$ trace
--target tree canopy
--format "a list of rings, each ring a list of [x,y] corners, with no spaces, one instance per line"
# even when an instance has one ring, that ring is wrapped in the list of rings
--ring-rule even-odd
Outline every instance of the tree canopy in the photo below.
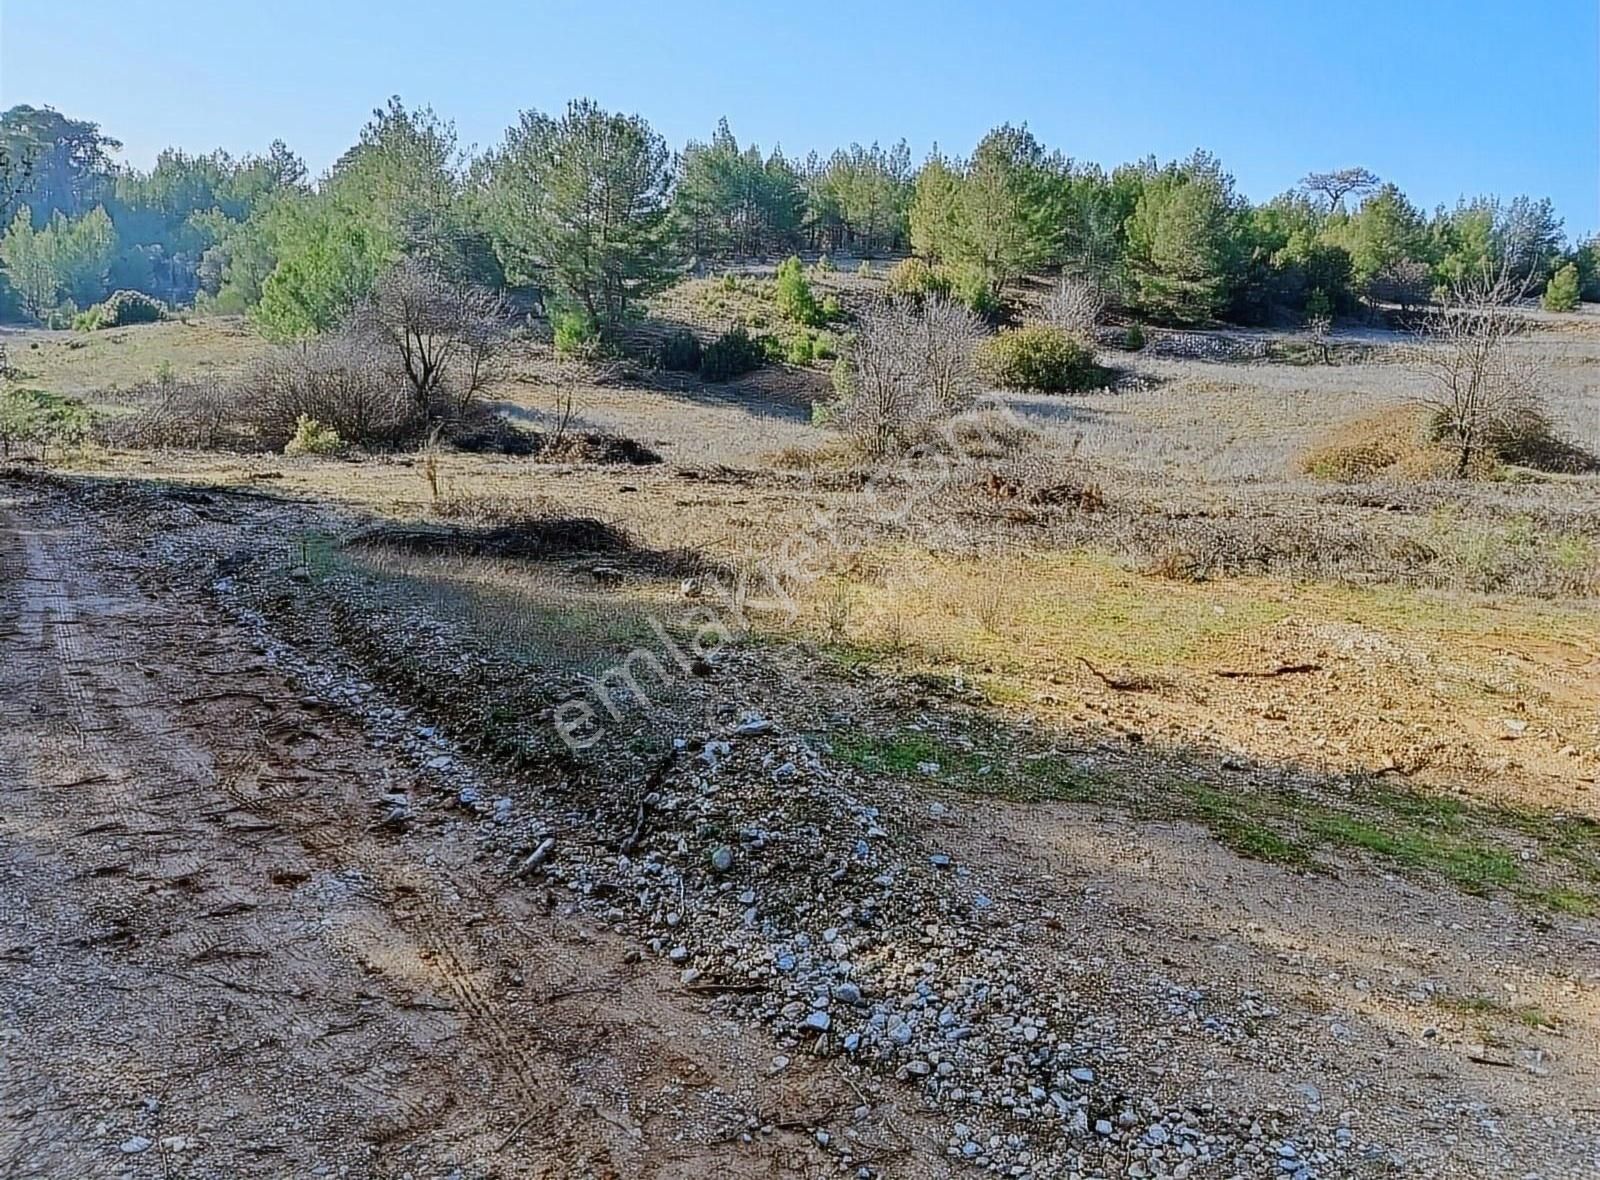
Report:
[[[668,220],[673,158],[664,140],[640,117],[608,113],[589,100],[573,101],[559,118],[526,111],[500,147],[485,159],[478,178],[496,248],[509,276],[532,282],[551,282],[594,323],[607,330],[620,324],[633,302],[663,287],[674,274],[675,249]]]
[[[396,97],[375,111],[350,148],[319,178],[281,141],[255,156],[165,150],[146,171],[119,163],[120,145],[95,123],[42,107],[15,105],[0,120],[0,315],[59,322],[116,290],[136,290],[174,306],[254,315],[270,336],[292,339],[325,331],[369,295],[377,278],[405,258],[423,261],[450,280],[494,288],[539,287],[608,332],[690,261],[778,258],[808,250],[869,258],[912,251],[936,287],[990,311],[1024,275],[1057,270],[1090,276],[1114,304],[1139,317],[1171,322],[1303,320],[1309,301],[1343,315],[1389,303],[1415,306],[1484,272],[1507,272],[1526,295],[1539,295],[1559,272],[1563,302],[1575,274],[1580,298],[1600,299],[1600,252],[1593,241],[1569,243],[1548,199],[1483,194],[1428,213],[1369,170],[1356,166],[1311,172],[1291,191],[1257,206],[1242,198],[1221,162],[1203,151],[1169,164],[1148,158],[1105,171],[1045,147],[1024,124],[996,126],[964,158],[935,151],[916,169],[905,142],[851,146],[798,159],[737,140],[727,120],[676,155],[641,116],[610,113],[583,99],[556,115],[525,112],[495,148],[476,156],[461,148],[454,125],[427,107],[408,108]]]

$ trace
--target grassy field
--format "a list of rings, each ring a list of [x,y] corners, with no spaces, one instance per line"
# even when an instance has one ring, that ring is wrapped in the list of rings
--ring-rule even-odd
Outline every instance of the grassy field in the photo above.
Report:
[[[721,569],[759,574],[799,538],[811,557],[780,575],[790,609],[751,616],[758,637],[811,643],[835,673],[931,678],[975,691],[991,715],[1084,740],[1132,740],[1168,759],[1238,758],[1312,777],[1379,776],[1354,811],[1314,791],[1268,796],[1175,778],[1162,797],[1234,846],[1271,859],[1313,865],[1322,848],[1363,849],[1480,889],[1500,884],[1586,908],[1587,880],[1538,885],[1500,852],[1479,856],[1457,828],[1482,828],[1487,812],[1600,816],[1600,733],[1591,693],[1600,664],[1600,478],[1567,477],[1465,484],[1337,486],[1306,477],[1298,458],[1346,421],[1404,403],[1417,389],[1394,336],[1356,330],[1345,365],[1207,363],[1108,353],[1121,374],[1117,388],[1071,398],[1013,395],[1000,399],[1021,442],[997,462],[1025,465],[1035,478],[1094,486],[1098,503],[1018,511],[910,470],[873,491],[810,409],[827,395],[826,365],[776,366],[720,386],[645,370],[619,380],[527,341],[490,396],[513,422],[547,429],[571,407],[571,427],[624,434],[660,452],[664,463],[634,469],[446,452],[431,471],[413,455],[324,460],[272,456],[86,452],[70,461],[80,469],[263,488],[372,519],[442,520],[447,504],[518,504],[523,512],[594,515],[623,529],[641,551],[685,551]],[[643,637],[649,619],[679,610],[677,577],[640,563],[616,584],[597,585],[587,566],[365,554],[358,571],[535,662],[587,673]],[[159,374],[226,377],[265,349],[242,320],[194,320],[94,334],[18,333],[7,339],[24,383],[98,405]],[[1546,328],[1522,345],[1546,356],[1560,424],[1577,442],[1600,444],[1592,381],[1600,363],[1600,333],[1586,320]],[[657,302],[657,316],[707,333],[770,315],[764,278],[698,279]],[[907,773],[939,756],[911,745],[842,739],[864,765]],[[1047,786],[1024,776],[1006,789],[1013,797],[1101,797],[1103,785],[1073,774]],[[852,274],[818,282],[846,306],[872,290],[872,280]],[[1417,791],[1463,812],[1411,814],[1395,803]],[[885,502],[920,496],[917,513],[886,514]]]
[[[203,317],[96,332],[53,332],[38,330],[0,330],[0,342],[6,345],[18,384],[86,401],[89,405],[104,404],[117,392],[169,375],[179,378],[226,377],[236,373],[265,351],[267,345],[245,320],[234,317]]]

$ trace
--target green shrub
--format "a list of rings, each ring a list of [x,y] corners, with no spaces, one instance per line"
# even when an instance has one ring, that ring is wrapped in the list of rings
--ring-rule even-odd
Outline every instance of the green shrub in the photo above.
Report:
[[[822,254],[815,265],[816,272],[823,274],[835,272],[837,268],[827,254]]]
[[[696,372],[700,369],[703,357],[703,348],[698,338],[686,327],[671,333],[661,344],[658,353],[658,362],[661,368],[676,372]]]
[[[702,351],[701,378],[711,382],[722,382],[760,368],[766,361],[766,350],[763,342],[752,337],[743,327],[736,327],[724,333]]]
[[[951,298],[986,318],[992,318],[1000,309],[991,287],[976,268],[956,269],[932,266],[923,260],[913,257],[901,261],[890,272],[888,283],[891,294],[916,300],[932,296]]]
[[[964,269],[950,274],[950,290],[951,296],[977,314],[991,319],[997,315],[1000,309],[999,301],[987,279],[977,269]]]
[[[46,392],[30,389],[7,389],[0,392],[0,457],[8,457],[12,448],[18,445],[70,447],[80,444],[87,435],[91,416],[81,403]]]
[[[837,404],[846,404],[852,399],[857,391],[858,385],[854,372],[847,357],[841,356],[835,360],[830,373],[830,384]]]
[[[1545,409],[1537,405],[1528,405],[1488,425],[1481,442],[1500,462],[1543,472],[1569,474],[1593,473],[1600,466],[1600,459],[1581,445],[1564,436],[1558,424]],[[1449,433],[1441,420],[1432,424],[1436,439],[1447,439]]]
[[[842,306],[836,296],[828,295],[822,300],[821,307],[822,320],[826,323],[833,323],[843,316]]]
[[[556,313],[553,320],[553,339],[555,350],[561,356],[580,356],[591,351],[598,338],[598,328],[591,317],[579,310],[564,310]]]
[[[1091,348],[1083,341],[1054,327],[1032,326],[1005,332],[986,341],[978,353],[979,369],[988,380],[1002,388],[1048,392],[1066,392],[1091,388],[1101,377]]]
[[[788,363],[795,365],[808,365],[816,359],[816,337],[809,331],[796,336],[791,340],[787,349],[786,359]]]
[[[160,301],[142,292],[131,290],[119,290],[99,305],[102,315],[102,327],[121,327],[130,325],[159,322],[166,317],[166,309]]]
[[[296,433],[283,449],[286,456],[306,455],[321,456],[331,455],[341,450],[344,444],[337,431],[325,426],[310,416],[302,414],[297,421]]]
[[[1128,327],[1124,341],[1124,348],[1130,352],[1137,352],[1143,350],[1146,345],[1146,340],[1144,330],[1138,322],[1134,322]]]
[[[935,268],[920,258],[909,257],[893,266],[888,278],[888,287],[891,293],[898,296],[919,299],[931,294],[949,296],[951,292],[951,281],[948,274]]]
[[[1577,267],[1573,264],[1569,263],[1556,272],[1547,285],[1543,298],[1543,306],[1548,310],[1555,312],[1569,312],[1577,309],[1580,299],[1580,277]]]
[[[791,256],[778,267],[776,276],[775,301],[779,313],[792,322],[811,327],[820,326],[823,321],[822,311],[806,277],[802,263],[798,257]]]
[[[166,315],[166,309],[161,302],[142,292],[131,290],[119,290],[102,302],[74,315],[72,321],[73,328],[80,331],[93,331],[162,321]]]

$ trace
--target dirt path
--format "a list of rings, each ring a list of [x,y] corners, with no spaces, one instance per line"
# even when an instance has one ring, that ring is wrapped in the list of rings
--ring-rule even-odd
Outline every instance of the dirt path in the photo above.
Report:
[[[739,1175],[808,1174],[809,1141],[780,1132],[741,1144],[747,1123],[804,1122],[793,1091],[804,1073],[768,1080],[771,1045],[725,1029],[623,943],[534,889],[502,890],[460,822],[425,819],[402,833],[375,822],[378,794],[423,789],[343,718],[297,696],[242,634],[208,615],[199,595],[151,594],[135,585],[133,555],[112,555],[84,528],[56,531],[0,514],[0,1177],[53,1177]]]

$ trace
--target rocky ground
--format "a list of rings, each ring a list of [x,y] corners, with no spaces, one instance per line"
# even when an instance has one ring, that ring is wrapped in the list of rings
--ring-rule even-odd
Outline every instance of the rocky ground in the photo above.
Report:
[[[840,679],[765,647],[723,650],[651,724],[573,757],[555,742],[547,715],[578,686],[512,667],[418,608],[391,601],[307,552],[301,535],[349,527],[312,509],[257,496],[31,481],[0,488],[0,677],[7,720],[0,743],[0,1175],[610,1176],[779,1175],[1092,1177],[1593,1176],[1600,1168],[1600,925],[1350,865],[1334,877],[1239,859],[1189,824],[1139,822],[1110,807],[1005,803],[941,789],[937,768],[869,775],[835,753],[829,723],[897,711],[908,724],[936,724],[955,705],[892,685]]]

